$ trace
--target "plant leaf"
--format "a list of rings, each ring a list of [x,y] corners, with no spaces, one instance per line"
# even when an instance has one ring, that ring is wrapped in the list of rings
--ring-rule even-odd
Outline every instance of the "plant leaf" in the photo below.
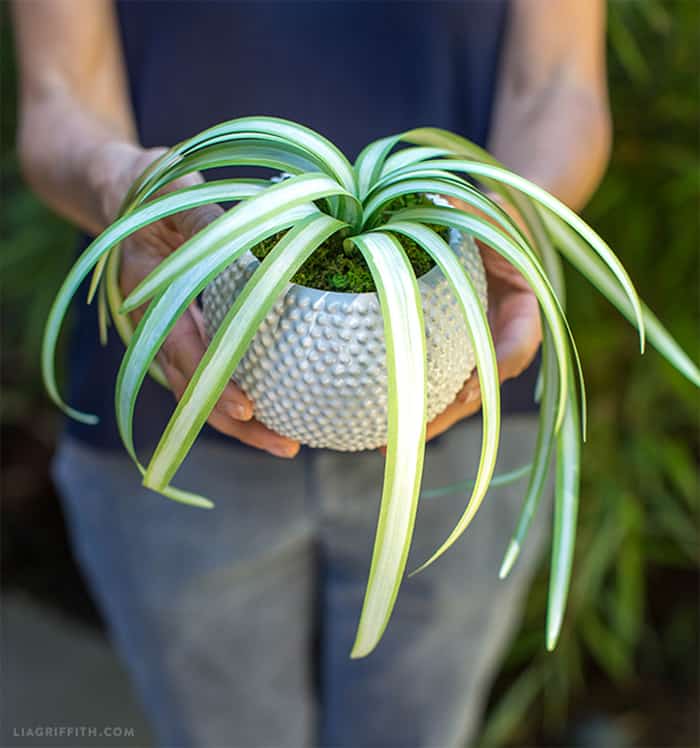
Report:
[[[330,236],[347,224],[324,214],[317,214],[297,223],[277,244],[257,269],[231,307],[212,340],[179,402],[158,444],[145,473],[143,483],[148,488],[160,490],[166,487],[182,462],[234,372],[259,326],[293,275],[313,251]]]
[[[634,321],[634,311],[627,297],[620,290],[608,268],[599,259],[588,252],[582,239],[561,220],[551,215],[543,214],[545,223],[561,253],[586,277],[590,280],[617,309],[630,321]],[[649,308],[643,304],[642,311],[649,341],[666,360],[693,384],[700,387],[700,369],[683,350]]]
[[[226,142],[215,142],[194,150],[181,157],[179,161],[171,165],[156,179],[151,180],[147,189],[140,192],[137,200],[130,205],[140,204],[158,190],[177,179],[193,172],[226,167],[246,166],[263,167],[275,169],[292,174],[323,172],[322,166],[309,154],[283,140],[269,136],[252,140],[244,134],[234,136]],[[341,207],[345,210],[349,217],[358,220],[360,216],[359,206],[354,204],[348,207],[347,198],[343,198],[344,203]],[[338,202],[336,197],[326,198],[330,209],[338,213]],[[266,188],[272,184],[269,180],[262,180]]]
[[[420,245],[435,261],[450,284],[461,308],[471,340],[481,387],[483,413],[482,446],[475,484],[464,513],[448,538],[421,568],[425,568],[450,547],[469,525],[481,504],[489,487],[496,463],[500,433],[500,384],[495,351],[486,315],[468,272],[460,263],[450,246],[430,228],[416,223],[392,221],[386,225],[385,229],[408,237]]]
[[[424,168],[432,168],[450,171],[462,171],[472,176],[485,176],[508,185],[524,193],[556,215],[585,239],[589,248],[587,252],[594,251],[605,263],[612,272],[625,292],[634,312],[640,340],[640,351],[644,353],[645,330],[640,301],[631,280],[624,267],[606,242],[572,210],[541,188],[516,174],[498,166],[476,161],[465,161],[454,159],[438,159],[438,160],[422,162],[420,166]]]
[[[408,166],[413,165],[425,160],[453,156],[452,152],[442,148],[426,147],[414,147],[412,148],[407,148],[393,154],[387,158],[381,170],[379,177],[380,179],[389,175],[393,172],[401,170]]]
[[[407,176],[403,174],[390,175],[375,184],[365,205],[365,215],[367,222],[371,223],[375,221],[385,205],[396,198],[407,194],[436,193],[458,199],[484,214],[507,233],[528,255],[535,257],[533,252],[522,232],[510,216],[497,204],[467,182],[461,179],[452,177],[447,173],[433,171],[417,171]]]
[[[556,408],[558,384],[557,378],[558,374],[556,362],[551,350],[552,343],[550,330],[546,329],[542,347],[542,395],[540,407],[538,433],[530,477],[515,531],[506,551],[499,573],[499,578],[504,579],[510,572],[516,561],[540,502],[550,467],[552,451],[555,440]]]
[[[135,205],[121,215],[103,234],[119,225],[124,233],[118,243],[139,229],[156,221],[187,209],[217,202],[244,200],[262,192],[267,184],[265,180],[231,179],[229,180],[220,180],[179,189],[151,201],[147,204],[155,207],[153,213],[147,209],[139,210],[137,220],[127,219],[139,206]],[[90,284],[87,301],[91,303],[109,257],[103,254],[97,262]]]
[[[198,149],[244,136],[264,142],[269,142],[271,136],[307,153],[321,168],[323,172],[340,183],[348,193],[357,194],[357,190],[353,168],[339,149],[327,139],[311,129],[290,121],[274,117],[254,116],[235,119],[214,126],[176,145],[150,166],[133,186],[127,197],[126,205],[138,198],[141,193],[145,192],[169,169],[179,162],[182,158]]]
[[[405,569],[414,526],[422,473],[425,443],[427,378],[425,341],[421,297],[413,271],[403,250],[396,239],[384,233],[371,232],[345,240],[355,244],[363,254],[374,280],[382,309],[386,344],[386,363],[388,387],[388,432],[383,491],[369,577],[356,637],[351,654],[353,658],[365,657],[376,647],[388,623]]]
[[[581,249],[585,253],[590,254],[588,246],[592,247],[606,264],[625,291],[633,312],[630,321],[636,324],[639,331],[641,352],[644,352],[645,330],[640,301],[626,272],[606,243],[581,219],[569,209],[539,187],[508,171],[487,151],[464,138],[448,131],[435,128],[419,128],[402,133],[402,140],[424,146],[445,148],[456,154],[482,163],[468,162],[476,168],[469,167],[466,171],[480,177],[483,182],[520,207],[524,204],[514,196],[509,188],[515,188],[549,208],[556,215],[572,227],[589,243]],[[453,162],[448,166],[449,160],[436,160],[430,164],[445,169],[457,168]],[[552,278],[559,293],[558,279]],[[536,239],[540,240],[539,231],[534,231]],[[564,303],[564,296],[559,299]]]
[[[47,320],[42,343],[42,373],[47,391],[53,402],[68,415],[84,423],[94,424],[98,421],[95,416],[78,411],[68,406],[61,398],[56,381],[55,364],[55,352],[58,338],[71,300],[85,278],[101,257],[130,234],[155,221],[186,209],[200,205],[223,200],[232,200],[253,194],[259,189],[257,184],[239,180],[224,180],[177,191],[156,199],[114,223],[89,245],[69,271],[54,300]]]
[[[474,479],[467,479],[455,483],[442,486],[438,488],[421,491],[420,499],[432,499],[461,492],[473,488],[476,482]],[[532,464],[529,463],[504,473],[495,474],[491,480],[490,487],[495,487],[507,485],[518,481],[528,475],[532,469]]]
[[[568,373],[570,368],[569,342],[569,334],[560,305],[538,260],[531,251],[527,253],[508,236],[483,218],[466,214],[451,208],[409,208],[396,213],[395,220],[405,220],[449,226],[474,236],[500,254],[521,273],[536,295],[542,311],[551,331],[562,384],[559,388],[559,398],[557,414],[557,431],[561,424],[566,409]]]
[[[390,151],[398,141],[400,136],[391,136],[374,141],[367,145],[361,152],[357,158],[354,167],[357,182],[358,196],[362,201],[377,179],[384,163]]]
[[[129,315],[123,314],[119,311],[123,302],[119,280],[120,254],[121,247],[117,246],[109,253],[107,265],[105,271],[104,281],[102,285],[106,290],[107,303],[109,307],[114,325],[125,347],[128,346],[134,331]],[[148,371],[152,378],[162,386],[169,389],[169,384],[158,362],[153,361]]]
[[[314,200],[331,195],[344,194],[351,198],[338,183],[323,174],[311,173],[297,176],[269,187],[259,194],[239,204],[218,218],[181,245],[179,249],[164,260],[134,289],[124,302],[122,310],[126,312],[136,309],[178,278],[185,271],[210,252],[236,237],[248,234],[255,235],[257,224],[290,208],[311,204]]]
[[[579,497],[580,467],[580,446],[577,402],[575,396],[568,399],[568,406],[562,427],[557,438],[554,523],[550,578],[548,596],[546,635],[546,646],[549,651],[554,649],[561,631],[573,564]]]
[[[130,456],[138,464],[133,443],[132,424],[136,399],[142,383],[165,339],[181,315],[205,287],[221,270],[243,254],[248,249],[263,240],[307,217],[319,214],[312,204],[290,209],[259,223],[254,231],[222,243],[222,245],[177,279],[156,297],[148,307],[129,343],[119,370],[115,391],[116,420],[122,440]]]
[[[531,248],[523,234],[507,213],[481,193],[470,187],[465,191],[461,185],[448,184],[440,180],[421,180],[411,179],[382,189],[368,202],[369,210],[375,215],[380,211],[382,205],[400,195],[437,189],[451,196],[468,201],[470,205],[480,210],[508,233],[511,240],[516,242],[528,260],[538,272],[558,310],[566,331],[574,356],[579,384],[583,415],[582,426],[582,434],[585,441],[586,405],[585,383],[579,354],[572,332],[556,295],[535,251]],[[546,254],[548,265],[557,271],[559,266],[554,252],[548,250]],[[395,217],[414,218],[421,213],[410,213],[406,211],[396,212]],[[563,416],[563,403],[560,403],[557,425],[559,425]],[[486,226],[491,225],[479,216],[474,216],[469,219],[480,221]],[[516,255],[510,255],[510,262],[519,269]],[[492,245],[501,255],[503,251]],[[560,273],[555,273],[555,277],[559,277]],[[427,220],[424,216],[419,220]]]

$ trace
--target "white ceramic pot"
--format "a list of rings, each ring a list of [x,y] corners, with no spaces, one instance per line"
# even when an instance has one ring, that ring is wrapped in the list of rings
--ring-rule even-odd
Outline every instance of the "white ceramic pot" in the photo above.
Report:
[[[349,451],[373,449],[386,444],[386,410],[387,404],[384,333],[377,293],[344,293],[323,291],[290,283],[261,325],[233,377],[254,403],[256,418],[274,431],[313,447]],[[428,386],[428,421],[435,417],[451,403],[474,368],[474,357],[463,319],[450,287],[436,266],[418,280],[423,303],[427,348]],[[248,251],[211,282],[203,294],[203,308],[208,334],[212,337],[231,305],[260,262]],[[452,230],[449,242],[473,280],[482,302],[486,306],[486,280],[479,252],[472,238]]]

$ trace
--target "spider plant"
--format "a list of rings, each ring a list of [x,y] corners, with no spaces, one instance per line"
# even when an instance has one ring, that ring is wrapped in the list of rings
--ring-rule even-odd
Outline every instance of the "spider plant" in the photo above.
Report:
[[[700,371],[639,299],[627,273],[608,245],[578,216],[546,191],[502,167],[485,151],[453,133],[433,128],[420,128],[375,141],[364,149],[353,166],[330,141],[298,123],[267,117],[248,117],[219,124],[173,147],[142,174],[125,198],[120,217],[83,252],[59,290],[47,323],[42,354],[43,373],[50,397],[70,416],[91,424],[96,418],[71,408],[61,400],[55,377],[55,347],[65,315],[78,286],[92,272],[88,302],[97,294],[102,334],[110,317],[127,346],[118,375],[115,396],[116,417],[123,444],[142,475],[143,485],[173,499],[202,507],[213,506],[207,498],[177,489],[170,483],[267,313],[305,260],[337,232],[343,232],[345,247],[357,247],[368,266],[379,298],[385,332],[388,393],[388,437],[383,488],[369,579],[351,657],[366,656],[377,645],[387,625],[406,566],[421,484],[426,424],[426,360],[423,318],[416,277],[397,237],[407,237],[418,244],[444,273],[458,301],[473,345],[483,404],[482,446],[475,480],[463,514],[451,534],[417,572],[436,560],[459,538],[475,516],[494,476],[501,423],[497,363],[486,315],[470,278],[444,239],[431,227],[440,226],[464,231],[495,250],[522,273],[538,298],[543,324],[543,353],[538,392],[540,403],[539,431],[521,513],[500,572],[503,578],[514,564],[543,491],[553,451],[556,455],[555,506],[546,638],[547,648],[554,648],[561,627],[571,572],[577,511],[581,441],[585,436],[585,390],[576,347],[564,313],[564,292],[557,248],[637,327],[642,352],[646,337],[683,375],[700,385]],[[163,381],[154,358],[179,316],[213,278],[249,249],[279,232],[285,232],[249,280],[221,324],[147,464],[141,463],[134,447],[132,422],[136,398],[147,373]],[[141,227],[182,210],[216,201],[236,204],[182,245],[123,299],[117,281],[120,242]],[[214,181],[156,196],[161,187],[190,172],[218,167],[251,165],[284,171],[293,176],[278,183],[243,178]],[[398,196],[439,194],[466,204],[466,210],[438,205],[405,208],[387,216],[383,208]],[[527,230],[523,231],[498,203],[473,185],[476,180],[518,211]],[[149,306],[134,330],[128,314],[144,304]]]

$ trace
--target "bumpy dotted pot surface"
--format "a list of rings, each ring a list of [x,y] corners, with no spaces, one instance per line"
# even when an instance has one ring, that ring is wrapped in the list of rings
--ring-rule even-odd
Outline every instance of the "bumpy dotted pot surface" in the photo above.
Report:
[[[387,397],[383,322],[376,293],[351,294],[325,291],[290,284],[262,323],[233,377],[254,403],[256,418],[274,431],[313,447],[350,451],[378,448],[386,443],[386,419]],[[432,419],[451,403],[474,368],[473,353],[463,318],[450,287],[436,266],[418,280],[423,302],[427,349],[428,381],[428,420]],[[233,263],[204,290],[203,309],[208,333],[211,338],[239,293],[260,263],[250,252]],[[449,242],[473,280],[482,303],[486,305],[486,280],[479,252],[472,238],[452,230]]]

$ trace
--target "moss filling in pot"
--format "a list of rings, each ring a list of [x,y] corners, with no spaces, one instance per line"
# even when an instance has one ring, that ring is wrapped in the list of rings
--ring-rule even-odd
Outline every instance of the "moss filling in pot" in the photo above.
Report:
[[[376,290],[370,272],[360,251],[354,246],[349,250],[343,249],[343,241],[347,236],[342,232],[338,232],[320,246],[307,260],[292,278],[293,283],[326,291],[354,293],[372,292]],[[434,260],[416,243],[405,236],[394,234],[403,248],[417,277],[424,275],[435,265]],[[414,194],[400,197],[388,203],[382,215],[382,223],[390,218],[391,214],[399,210],[410,207],[435,206],[427,196]],[[260,261],[271,251],[285,232],[279,232],[252,248],[252,252]],[[450,232],[446,227],[431,225],[432,229],[447,241]]]

